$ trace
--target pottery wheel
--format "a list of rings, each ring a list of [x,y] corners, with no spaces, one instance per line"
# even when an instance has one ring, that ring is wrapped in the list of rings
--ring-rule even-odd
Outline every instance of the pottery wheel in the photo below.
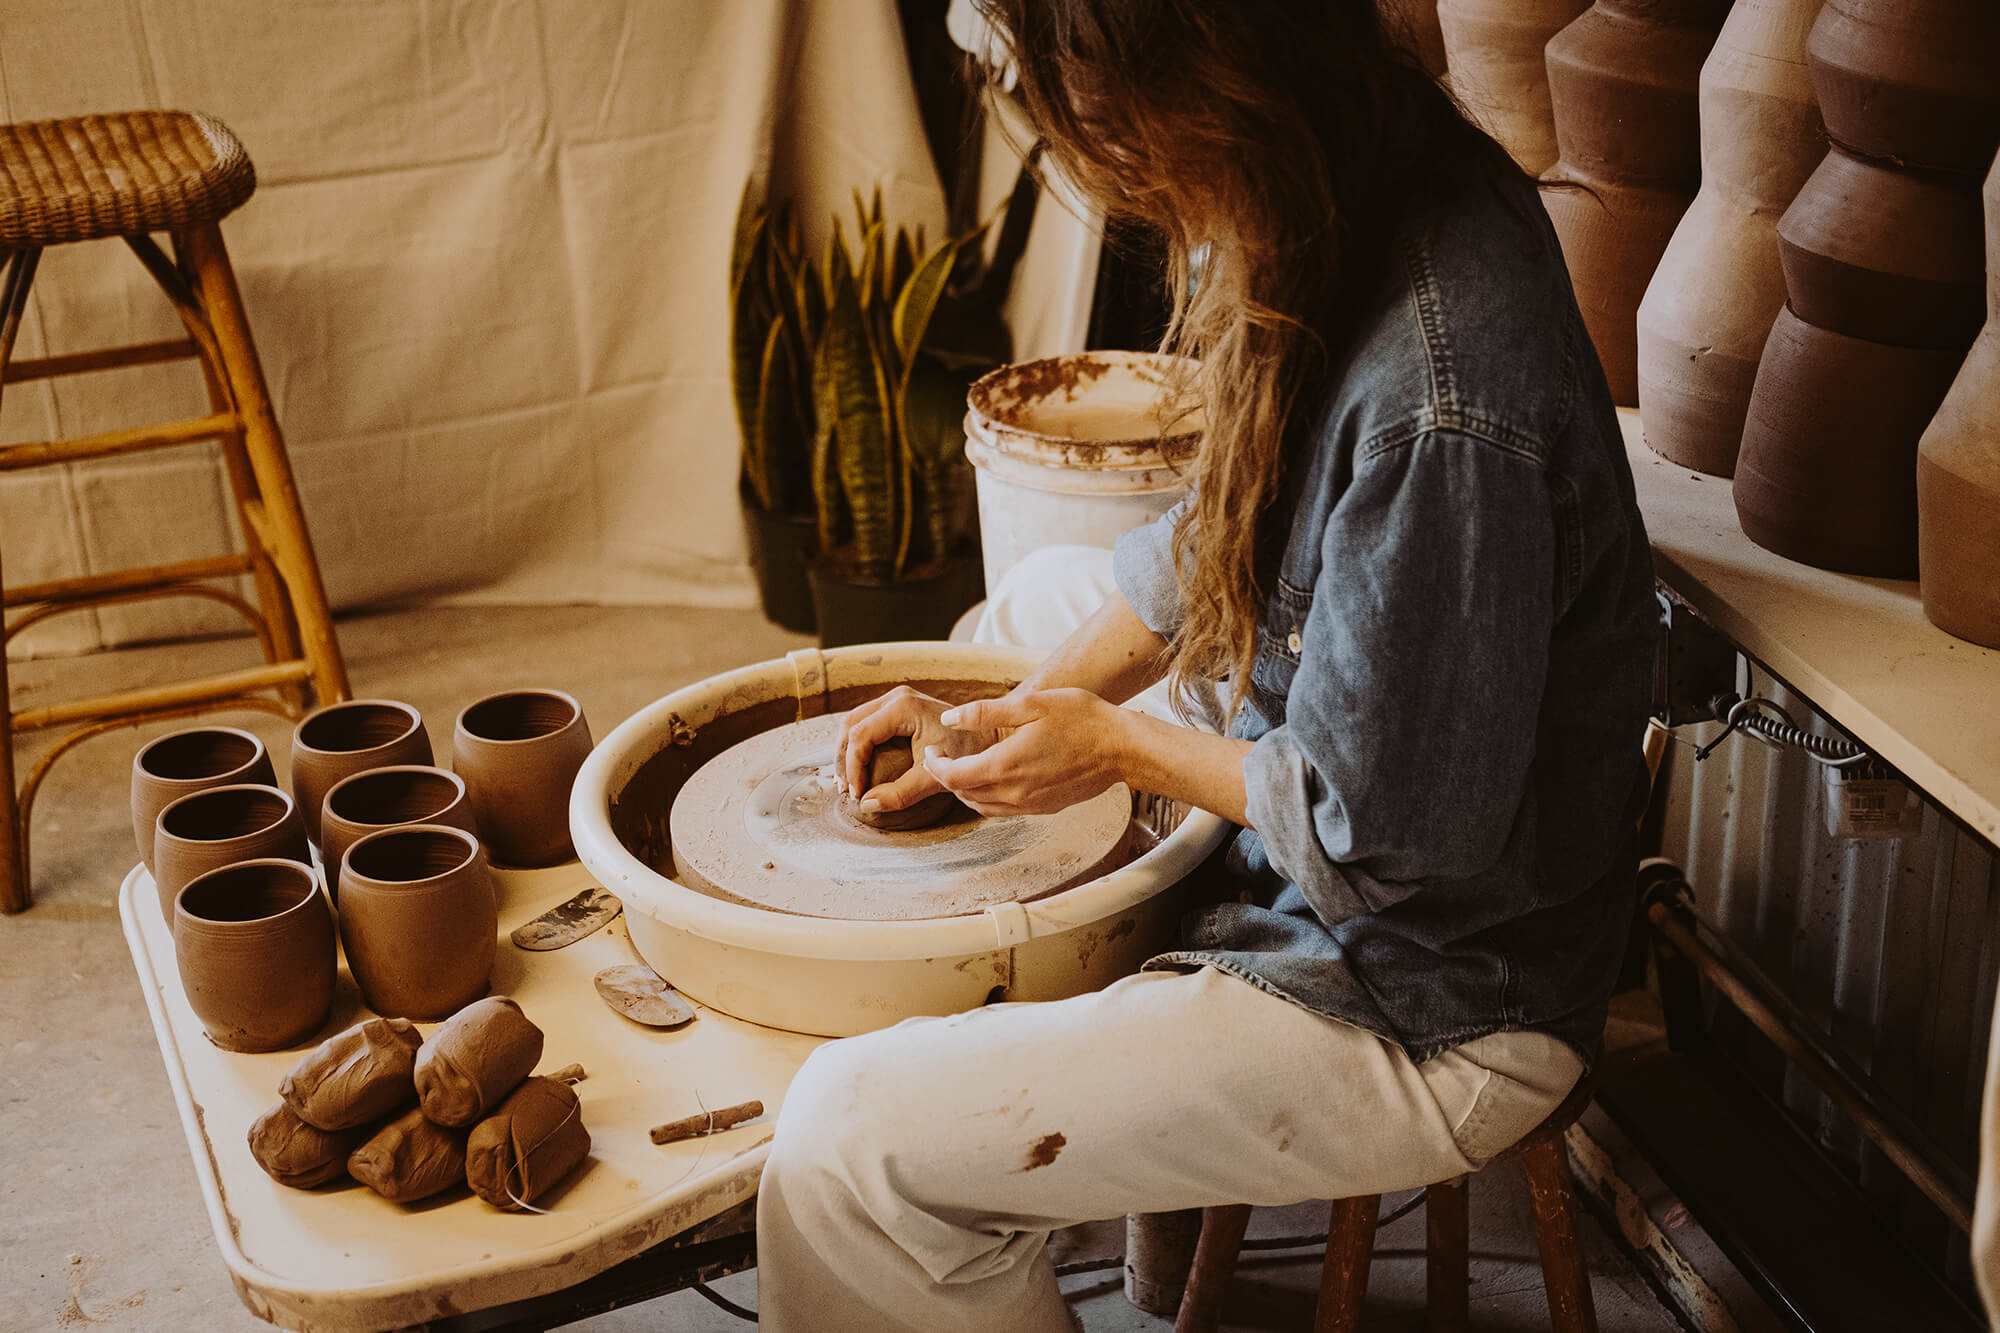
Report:
[[[683,884],[722,898],[787,913],[858,920],[918,919],[974,913],[990,905],[1039,898],[1106,873],[1130,857],[1131,796],[1123,784],[1053,815],[978,817],[968,813],[929,828],[901,831],[872,830],[853,819],[850,800],[838,793],[833,766],[843,714],[810,719],[756,735],[713,758],[690,777],[671,806],[670,833],[677,875]]]

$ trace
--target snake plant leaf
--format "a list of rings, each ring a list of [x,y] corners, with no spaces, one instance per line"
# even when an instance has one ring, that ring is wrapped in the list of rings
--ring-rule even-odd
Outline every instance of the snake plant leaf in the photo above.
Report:
[[[785,449],[782,438],[793,418],[791,403],[793,388],[790,359],[786,352],[784,319],[773,320],[762,354],[754,434],[746,441],[748,458],[745,469],[761,507],[768,511],[781,507],[782,496],[778,493],[784,477],[777,464]]]
[[[945,242],[924,257],[896,299],[892,322],[893,340],[905,383],[950,277],[958,249],[955,243]]]
[[[885,303],[893,307],[898,296],[907,286],[916,266],[916,252],[913,247],[909,231],[899,227],[896,234],[890,265],[885,274]]]
[[[845,543],[848,526],[846,503],[840,487],[835,449],[835,435],[838,410],[838,392],[833,372],[830,340],[823,340],[816,346],[813,367],[814,431],[812,445],[811,479],[817,517],[819,550],[831,551]]]
[[[897,542],[896,483],[889,401],[867,328],[857,275],[842,268],[837,272],[822,345],[827,361],[833,402],[836,463],[852,523],[852,546],[857,572],[876,578],[887,577],[893,569]],[[823,395],[820,406],[824,413],[827,403]]]
[[[755,176],[747,179],[739,203],[735,223],[729,272],[730,291],[735,291],[746,269],[750,252],[756,235],[765,226],[766,214],[761,204],[756,202],[759,193]]]
[[[745,239],[748,248],[731,294],[732,387],[739,430],[745,450],[744,465],[754,491],[763,503],[770,492],[768,476],[764,476],[751,456],[756,427],[758,394],[764,346],[772,313],[758,278],[763,267],[759,250],[768,243],[764,221],[760,216]]]

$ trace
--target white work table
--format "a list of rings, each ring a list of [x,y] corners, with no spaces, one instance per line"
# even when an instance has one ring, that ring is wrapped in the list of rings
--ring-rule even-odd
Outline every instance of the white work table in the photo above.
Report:
[[[1694,473],[1653,453],[1642,441],[1638,413],[1621,409],[1627,449],[1654,554],[1656,577],[1700,616],[1988,842],[2000,845],[2000,653],[1954,637],[1932,625],[1923,613],[1917,582],[1836,574],[1788,560],[1753,544],[1738,527],[1729,480]]]

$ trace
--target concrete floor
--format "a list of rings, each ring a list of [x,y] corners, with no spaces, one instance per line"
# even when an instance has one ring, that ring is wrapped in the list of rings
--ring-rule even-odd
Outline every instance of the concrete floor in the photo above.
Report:
[[[171,727],[118,732],[85,744],[56,765],[37,806],[33,830],[35,908],[0,922],[0,1317],[0,1330],[252,1330],[265,1327],[238,1304],[210,1233],[181,1130],[116,916],[115,890],[134,858],[126,802],[130,757],[142,739]],[[418,609],[345,620],[340,631],[357,693],[403,698],[423,710],[439,754],[447,754],[456,709],[486,692],[519,684],[551,684],[575,693],[600,736],[641,705],[682,684],[807,643],[744,611],[568,608]],[[1472,1187],[1472,1324],[1483,1331],[1548,1328],[1524,1186],[1516,1169],[1502,1166]],[[247,640],[143,648],[14,667],[14,707],[249,665]],[[1245,1256],[1229,1305],[1230,1330],[1308,1328],[1320,1256],[1304,1249]],[[1604,1333],[1667,1333],[1679,1326],[1593,1219],[1584,1220],[1599,1321]],[[1379,1233],[1368,1328],[1395,1331],[1422,1327],[1422,1211]],[[707,1333],[746,1327],[689,1292],[577,1324],[596,1333],[670,1329]],[[1124,1301],[1117,1269],[1069,1276],[1063,1283],[1091,1333],[1170,1328]],[[1123,1228],[1101,1223],[1059,1237],[1064,1262],[1117,1256]],[[1252,1236],[1310,1235],[1324,1229],[1323,1205],[1259,1212]],[[290,725],[252,712],[226,719],[263,735],[283,773]],[[754,1306],[754,1272],[715,1284],[729,1298]],[[32,736],[20,749],[21,771],[40,751]]]

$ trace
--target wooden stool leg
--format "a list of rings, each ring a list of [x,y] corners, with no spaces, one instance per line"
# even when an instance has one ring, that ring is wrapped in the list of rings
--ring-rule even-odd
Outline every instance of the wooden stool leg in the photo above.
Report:
[[[175,234],[175,247],[189,267],[214,335],[230,392],[243,424],[243,443],[262,502],[248,513],[264,538],[289,594],[318,702],[324,704],[349,697],[348,679],[330,616],[321,575],[297,494],[294,478],[219,229],[212,225]]]
[[[1252,1209],[1247,1205],[1229,1205],[1204,1208],[1201,1231],[1173,1333],[1214,1333],[1219,1324],[1224,1295],[1232,1277]]]
[[[1572,1186],[1560,1136],[1538,1137],[1521,1154],[1533,1204],[1537,1235],[1553,1333],[1598,1333],[1589,1277],[1575,1223]]]
[[[1426,1303],[1431,1333],[1464,1333],[1468,1326],[1468,1206],[1466,1177],[1431,1185],[1426,1192],[1425,1207],[1427,1235]]]
[[[1354,1333],[1359,1329],[1380,1207],[1380,1195],[1376,1195],[1333,1201],[1321,1280],[1313,1327],[1314,1333]]]
[[[0,637],[0,911],[10,915],[25,910],[33,902],[15,781],[12,719],[5,640]],[[0,380],[9,361],[40,253],[36,248],[13,252],[7,260],[4,290],[0,290]]]

